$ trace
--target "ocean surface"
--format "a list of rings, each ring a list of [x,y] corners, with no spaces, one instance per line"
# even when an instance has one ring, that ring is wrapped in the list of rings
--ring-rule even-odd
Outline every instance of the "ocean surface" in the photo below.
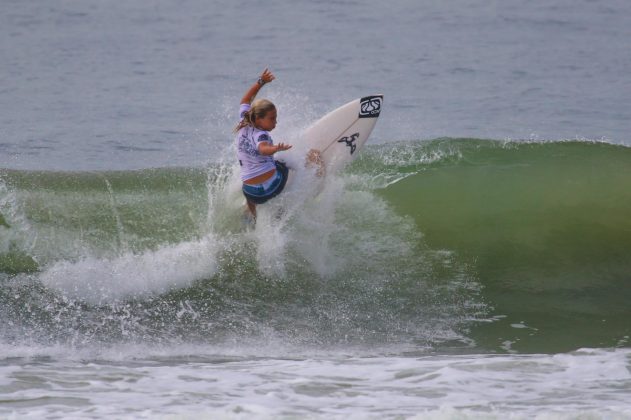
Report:
[[[0,10],[0,418],[423,419],[631,419],[631,49],[631,3],[624,1],[331,1],[136,1],[132,2],[4,0]],[[280,119],[273,138],[295,145],[282,158],[299,169],[303,160],[302,131],[323,114],[357,97],[384,93],[384,108],[369,143],[351,165],[321,182],[309,170],[298,170],[283,194],[260,208],[256,225],[246,222],[232,133],[241,95],[268,65],[278,78],[259,93],[277,103]]]

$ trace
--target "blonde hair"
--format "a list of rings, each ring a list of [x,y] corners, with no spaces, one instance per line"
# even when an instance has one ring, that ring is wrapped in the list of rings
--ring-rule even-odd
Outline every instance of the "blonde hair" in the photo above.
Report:
[[[248,126],[254,127],[254,124],[257,118],[262,118],[266,116],[268,112],[272,111],[276,109],[275,105],[270,101],[266,99],[258,99],[252,103],[249,111],[245,112],[243,118],[235,128],[234,131],[236,133],[242,128]]]

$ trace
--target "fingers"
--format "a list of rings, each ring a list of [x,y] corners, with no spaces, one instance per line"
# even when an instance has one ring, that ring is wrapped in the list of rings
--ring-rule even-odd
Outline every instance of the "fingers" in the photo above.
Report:
[[[271,71],[267,68],[265,68],[265,69],[261,75],[261,79],[265,82],[268,83],[275,79],[275,77]]]

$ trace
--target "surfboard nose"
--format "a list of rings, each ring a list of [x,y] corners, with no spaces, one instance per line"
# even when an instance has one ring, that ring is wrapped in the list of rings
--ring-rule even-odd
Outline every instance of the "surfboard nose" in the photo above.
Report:
[[[304,137],[308,150],[313,149],[320,151],[321,159],[325,166],[327,175],[337,171],[357,157],[358,153],[370,135],[379,117],[383,101],[383,95],[370,95],[352,101],[340,107],[321,118],[305,131]]]
[[[380,113],[383,100],[383,95],[374,95],[370,96],[364,97],[360,99],[360,107],[359,118],[374,118],[378,117]]]

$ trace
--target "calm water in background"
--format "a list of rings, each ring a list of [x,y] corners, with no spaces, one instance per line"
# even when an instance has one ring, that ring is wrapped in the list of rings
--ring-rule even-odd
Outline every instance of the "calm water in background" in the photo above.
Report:
[[[314,118],[357,96],[383,92],[389,105],[376,130],[373,142],[459,136],[500,139],[601,139],[628,144],[631,121],[629,105],[631,56],[629,49],[631,5],[624,1],[556,1],[546,2],[459,1],[455,2],[415,1],[369,2],[344,1],[251,3],[236,1],[135,2],[116,4],[91,1],[51,2],[2,1],[1,7],[0,48],[1,167],[37,169],[118,169],[173,165],[204,165],[231,137],[235,103],[265,65],[273,69],[279,79],[263,92],[279,100],[281,124],[291,121],[308,124]]]
[[[518,1],[260,2],[190,0],[180,2],[0,1],[0,348],[0,417],[30,418],[253,418],[631,418],[630,306],[631,202],[631,49],[631,3],[623,1]],[[353,166],[314,202],[297,186],[262,211],[256,229],[243,231],[239,218],[241,206],[231,147],[238,100],[266,65],[278,76],[260,95],[273,99],[280,109],[275,139],[298,143],[303,128],[323,114],[356,97],[383,92],[386,106],[367,149]]]

